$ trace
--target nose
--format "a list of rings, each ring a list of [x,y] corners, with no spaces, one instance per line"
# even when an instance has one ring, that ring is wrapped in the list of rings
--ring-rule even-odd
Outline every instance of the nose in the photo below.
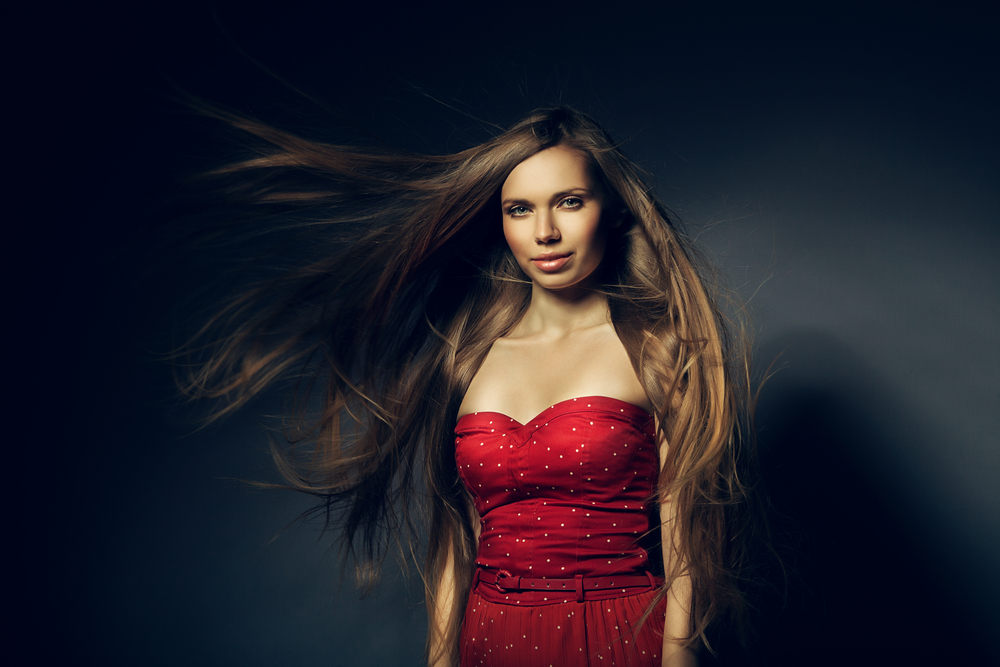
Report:
[[[553,216],[550,211],[543,210],[536,215],[535,234],[536,243],[543,244],[557,241],[561,238]]]

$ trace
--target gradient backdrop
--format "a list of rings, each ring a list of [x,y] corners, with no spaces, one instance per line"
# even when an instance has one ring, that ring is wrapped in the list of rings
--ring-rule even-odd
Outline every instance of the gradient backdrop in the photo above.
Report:
[[[249,57],[404,148],[428,152],[459,150],[486,137],[484,127],[464,114],[505,126],[536,105],[569,103],[598,117],[648,171],[662,199],[682,218],[750,308],[762,368],[777,357],[779,371],[763,390],[758,414],[766,477],[784,539],[799,544],[787,602],[765,602],[756,653],[725,664],[961,664],[983,660],[997,651],[1000,544],[1000,351],[997,40],[988,18],[947,5],[730,6],[708,2],[695,9],[568,6],[559,10],[507,3],[484,8],[422,6],[254,10],[220,2],[214,10],[157,4],[141,10],[86,10],[60,21],[58,47],[30,63],[59,73],[56,84],[34,80],[73,143],[70,160],[47,174],[66,183],[75,206],[40,231],[57,258],[58,287],[34,299],[44,326],[35,338],[59,374],[41,374],[40,402],[68,418],[41,417],[45,448],[25,447],[30,467],[17,467],[20,501],[43,511],[30,522],[22,619],[36,654],[49,652],[81,665],[418,665],[426,625],[419,584],[389,568],[378,596],[360,602],[327,553],[333,541],[312,528],[284,528],[307,504],[296,496],[252,491],[232,478],[274,479],[260,424],[278,403],[269,396],[218,427],[194,433],[191,410],[172,407],[171,368],[156,359],[220,269],[207,254],[159,251],[148,211],[173,178],[231,150],[213,124],[184,115],[168,98],[171,80],[188,91],[294,129],[336,124],[316,106],[267,75]]]

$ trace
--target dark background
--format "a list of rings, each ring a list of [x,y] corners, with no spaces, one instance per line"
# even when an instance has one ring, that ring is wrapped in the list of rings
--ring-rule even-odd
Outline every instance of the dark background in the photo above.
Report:
[[[218,270],[209,256],[163,249],[152,225],[154,204],[178,176],[231,150],[216,126],[185,114],[169,98],[172,82],[190,92],[302,132],[344,125],[250,60],[404,148],[432,152],[459,150],[488,136],[480,119],[506,126],[537,105],[565,102],[597,116],[648,171],[662,199],[681,217],[749,307],[762,368],[776,358],[779,371],[763,389],[758,417],[766,480],[783,542],[798,544],[787,599],[761,601],[760,638],[751,656],[729,656],[727,664],[959,664],[983,661],[997,651],[1000,544],[999,294],[997,41],[989,17],[943,5],[738,6],[714,3],[685,8],[491,6],[268,8],[220,3],[213,9],[175,4],[77,11],[54,18],[14,17],[10,31],[31,33],[16,61],[16,107],[34,142],[19,170],[33,213],[13,224],[10,266],[26,263],[10,284],[34,354],[11,419],[28,429],[9,448],[11,532],[17,536],[15,638],[43,664],[59,658],[101,665],[419,665],[426,625],[418,581],[388,569],[379,595],[361,602],[328,553],[332,540],[309,528],[284,528],[307,504],[302,498],[250,490],[234,478],[274,479],[260,423],[278,404],[269,396],[216,428],[194,432],[191,410],[173,405],[170,365],[157,360]]]

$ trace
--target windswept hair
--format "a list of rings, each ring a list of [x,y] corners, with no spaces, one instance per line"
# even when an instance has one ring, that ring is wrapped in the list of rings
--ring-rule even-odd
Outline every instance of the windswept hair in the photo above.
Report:
[[[443,156],[419,155],[381,148],[356,148],[308,140],[257,121],[214,109],[205,111],[251,137],[256,155],[208,172],[207,182],[246,216],[276,223],[291,218],[312,240],[313,260],[248,290],[224,307],[189,345],[193,355],[182,388],[191,397],[220,399],[215,418],[233,411],[280,378],[297,377],[304,389],[297,406],[321,396],[320,413],[298,410],[287,446],[274,448],[275,460],[289,488],[317,496],[328,522],[342,531],[344,554],[355,562],[361,587],[373,584],[391,544],[414,544],[422,510],[431,508],[424,581],[430,609],[450,551],[454,555],[459,609],[440,644],[457,651],[458,631],[476,557],[472,519],[456,466],[453,429],[462,397],[494,341],[510,332],[530,304],[530,284],[502,239],[499,194],[506,177],[525,159],[555,145],[576,149],[586,157],[613,213],[625,221],[612,230],[602,272],[613,325],[655,410],[659,441],[669,443],[658,486],[658,500],[676,504],[674,543],[661,545],[674,554],[661,597],[677,577],[689,574],[693,588],[691,642],[703,640],[710,622],[742,613],[743,600],[737,580],[745,555],[743,526],[733,518],[745,504],[746,492],[738,473],[745,451],[739,423],[747,405],[747,350],[731,341],[725,319],[687,241],[630,160],[593,119],[569,108],[556,107],[537,110],[498,136],[467,150]]]

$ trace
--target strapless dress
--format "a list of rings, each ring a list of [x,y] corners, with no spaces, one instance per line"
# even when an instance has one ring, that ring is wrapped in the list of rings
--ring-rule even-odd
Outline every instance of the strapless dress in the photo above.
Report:
[[[460,650],[461,665],[487,667],[549,665],[660,665],[664,608],[662,601],[641,626],[639,621],[651,604],[661,581],[651,573],[649,554],[659,542],[659,519],[654,497],[658,470],[653,417],[635,405],[608,397],[579,397],[554,404],[524,425],[495,411],[463,415],[455,427],[458,470],[482,520],[475,578],[463,621]]]

